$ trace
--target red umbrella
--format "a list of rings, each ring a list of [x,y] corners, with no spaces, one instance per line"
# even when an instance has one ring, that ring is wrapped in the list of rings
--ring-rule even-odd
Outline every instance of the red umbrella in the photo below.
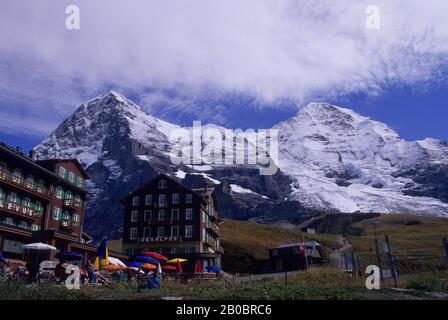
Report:
[[[167,265],[165,265],[161,267],[162,269],[166,271],[170,271],[177,270],[177,268],[173,266]]]
[[[201,261],[197,260],[195,264],[195,272],[202,273],[203,271],[203,270],[202,266]]]
[[[168,259],[167,257],[160,254],[156,252],[143,252],[142,255],[148,256],[158,260],[162,260],[167,261]]]

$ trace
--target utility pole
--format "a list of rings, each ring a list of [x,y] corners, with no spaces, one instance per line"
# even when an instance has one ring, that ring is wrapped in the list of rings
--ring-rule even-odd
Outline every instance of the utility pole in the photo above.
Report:
[[[379,240],[378,241],[377,235],[376,226],[380,224],[381,223],[377,220],[375,220],[371,223],[373,224],[374,232],[375,245],[377,262],[379,270],[380,270],[380,280],[384,280],[383,270],[381,264]]]
[[[396,287],[398,287],[396,270],[394,264],[393,257],[391,253],[390,243],[389,242],[389,238],[387,234],[385,236],[385,240],[387,247],[387,252],[389,259],[391,271],[394,281],[395,288]]]

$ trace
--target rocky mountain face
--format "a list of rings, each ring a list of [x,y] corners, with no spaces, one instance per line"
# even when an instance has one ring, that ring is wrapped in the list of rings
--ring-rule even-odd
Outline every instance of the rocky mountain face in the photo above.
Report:
[[[123,218],[123,210],[120,204],[121,198],[159,173],[166,173],[189,186],[200,187],[206,184],[215,187],[220,201],[221,216],[237,219],[250,219],[262,222],[278,222],[299,223],[320,211],[345,212],[390,212],[448,216],[448,142],[431,139],[414,142],[405,141],[385,125],[361,116],[349,110],[322,103],[313,103],[300,110],[297,115],[273,127],[279,130],[279,170],[272,176],[261,176],[257,166],[239,165],[173,165],[169,156],[172,146],[169,137],[171,132],[179,127],[147,114],[136,104],[116,92],[109,92],[83,104],[39,145],[35,149],[38,158],[77,158],[85,168],[90,177],[87,187],[90,193],[87,203],[85,224],[87,231],[97,238],[102,236],[119,237]]]

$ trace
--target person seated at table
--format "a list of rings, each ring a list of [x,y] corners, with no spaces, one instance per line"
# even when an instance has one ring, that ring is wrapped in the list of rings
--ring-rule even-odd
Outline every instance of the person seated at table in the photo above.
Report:
[[[61,259],[57,265],[56,266],[54,272],[56,279],[60,282],[61,282],[65,281],[67,277],[66,270],[66,265],[65,261]]]

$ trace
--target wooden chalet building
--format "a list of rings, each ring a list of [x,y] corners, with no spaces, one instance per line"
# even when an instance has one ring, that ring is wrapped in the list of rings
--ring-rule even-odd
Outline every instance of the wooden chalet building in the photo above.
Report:
[[[287,271],[306,270],[308,263],[308,267],[315,265],[320,265],[328,260],[325,251],[319,243],[315,241],[305,241],[303,250],[301,250],[301,243],[284,244],[268,250],[269,254],[269,259],[267,262],[267,270],[262,270],[265,272],[280,272]]]
[[[25,156],[19,148],[13,148],[0,142],[0,250],[6,258],[21,260],[23,256],[22,246],[27,243],[42,242],[55,246],[60,251],[75,251],[85,254],[85,259],[93,257],[96,251],[96,247],[90,244],[92,238],[83,232],[84,212],[84,204],[87,193],[85,186],[85,182],[88,176],[76,159],[66,159],[34,160],[32,154]],[[125,259],[125,256],[118,253],[114,255]]]
[[[123,249],[126,254],[133,256],[145,251],[155,251],[171,258],[178,257],[188,259],[183,268],[185,272],[195,272],[205,270],[209,265],[220,266],[223,249],[220,243],[220,225],[222,221],[219,217],[219,209],[214,189],[209,187],[194,189],[187,188],[169,176],[161,174],[140,188],[132,192],[122,200],[125,212],[124,216]]]

